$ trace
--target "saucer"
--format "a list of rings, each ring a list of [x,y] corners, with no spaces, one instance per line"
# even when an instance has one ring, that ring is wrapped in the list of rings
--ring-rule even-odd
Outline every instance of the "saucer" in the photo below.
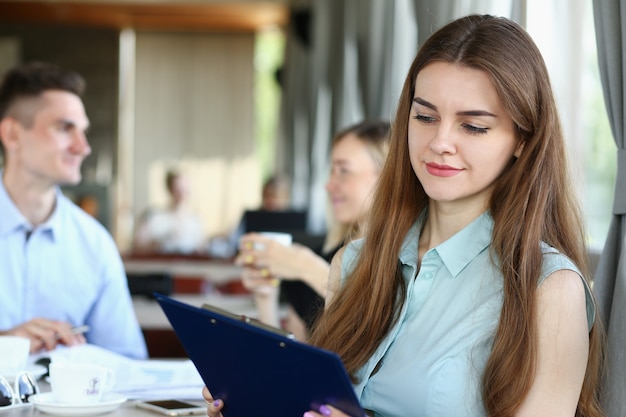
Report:
[[[33,404],[36,408],[42,412],[50,414],[66,416],[82,416],[102,414],[110,412],[121,406],[127,399],[125,396],[114,393],[105,393],[100,402],[91,404],[82,404],[58,403],[51,392],[33,395],[29,398],[29,402]]]
[[[33,364],[27,366],[24,370],[16,371],[6,372],[0,369],[0,376],[4,376],[10,383],[13,383],[17,374],[24,371],[28,372],[37,380],[47,372],[47,367],[40,365]]]

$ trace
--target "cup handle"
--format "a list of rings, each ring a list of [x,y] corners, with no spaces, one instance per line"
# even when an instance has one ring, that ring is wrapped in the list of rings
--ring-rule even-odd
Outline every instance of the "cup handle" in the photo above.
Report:
[[[105,381],[103,392],[112,391],[115,385],[116,380],[114,371],[112,369],[108,368],[107,367],[106,378],[106,383]]]

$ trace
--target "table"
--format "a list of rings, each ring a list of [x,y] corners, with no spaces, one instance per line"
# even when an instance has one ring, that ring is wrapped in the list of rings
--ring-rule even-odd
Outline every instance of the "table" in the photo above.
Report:
[[[192,277],[202,277],[210,281],[215,284],[222,284],[234,280],[240,279],[242,268],[234,264],[230,261],[213,259],[181,258],[140,258],[130,257],[123,260],[126,273],[136,275],[156,273],[166,273],[173,276]]]
[[[174,294],[172,298],[190,305],[201,306],[205,303],[210,304],[235,314],[253,317],[257,315],[254,301],[250,295],[226,295],[216,294],[198,295]],[[171,326],[165,315],[156,301],[145,297],[133,297],[133,304],[137,318],[142,329],[146,330],[155,329],[171,329]]]
[[[120,417],[165,417],[162,415],[151,411],[138,408],[135,405],[136,400],[128,400],[116,410],[105,414],[99,414],[99,416]],[[51,417],[54,415],[45,413],[38,410],[33,406],[30,406],[11,410],[12,411],[0,411],[0,415],[8,417]],[[199,401],[187,401],[196,404],[206,406],[206,403]]]
[[[142,296],[133,296],[133,306],[147,345],[149,356],[153,358],[175,358],[186,357],[186,353],[175,334],[167,318],[157,302],[153,299]],[[251,317],[257,316],[256,308],[251,295],[191,294],[173,294],[172,298],[190,305],[199,307],[206,303],[238,315],[245,315]]]
[[[138,408],[135,406],[136,400],[128,400],[114,411],[104,414],[99,414],[99,416],[120,417],[153,417],[164,416],[151,411]],[[50,414],[44,413],[32,406],[28,406],[6,411],[0,411],[0,416],[7,417],[51,417],[54,415]],[[44,381],[39,381],[38,383],[42,392],[49,392],[50,388],[48,383]],[[186,400],[184,401],[206,407],[206,403],[202,401],[194,401]]]
[[[252,296],[243,289],[240,279],[242,268],[235,265],[230,259],[220,259],[199,255],[184,256],[180,255],[134,255],[123,256],[124,266],[130,282],[131,274],[135,283],[151,282],[143,280],[170,274],[174,286],[172,298],[191,305],[200,306],[206,303],[235,314],[254,317],[258,315]],[[173,331],[169,322],[156,301],[143,295],[133,295],[133,306],[148,347],[148,352],[151,358],[173,357],[182,357],[186,355]],[[190,277],[194,291],[190,293],[176,289],[182,281],[189,281]],[[149,291],[142,288],[133,294],[151,294],[155,289],[148,283]],[[286,314],[286,307],[281,304],[279,313],[283,318]],[[171,292],[156,289],[160,293],[168,294]]]

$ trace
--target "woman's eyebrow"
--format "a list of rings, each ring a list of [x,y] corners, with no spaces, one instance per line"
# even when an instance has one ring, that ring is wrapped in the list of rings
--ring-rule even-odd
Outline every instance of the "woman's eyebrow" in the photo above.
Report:
[[[462,116],[481,116],[498,117],[494,114],[485,110],[468,110],[456,112],[457,115]],[[415,97],[413,100],[414,103],[421,105],[430,109],[434,111],[438,110],[437,106],[419,97]]]
[[[466,111],[460,111],[456,113],[457,115],[462,116],[487,116],[496,118],[498,116],[490,112],[483,110],[468,110]]]
[[[431,109],[435,111],[437,111],[437,106],[419,97],[414,97],[413,100],[413,102]]]

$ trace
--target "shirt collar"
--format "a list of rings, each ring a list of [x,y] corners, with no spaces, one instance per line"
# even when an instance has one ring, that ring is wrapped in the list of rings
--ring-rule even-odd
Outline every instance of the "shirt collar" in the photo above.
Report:
[[[31,230],[32,226],[16,207],[13,201],[10,197],[2,179],[3,171],[0,170],[0,217],[3,221],[0,221],[0,235],[6,235],[17,230],[21,229],[24,231]]]
[[[61,206],[67,202],[64,199],[61,191],[59,187],[56,187],[55,194],[55,206],[52,213],[48,219],[42,224],[37,228],[50,235],[51,239],[55,240],[57,236],[60,236],[61,228],[62,210]]]
[[[492,239],[493,225],[493,220],[491,216],[488,212],[484,212],[467,226],[449,239],[435,248],[451,275],[455,277],[481,252],[490,245]]]
[[[424,223],[425,215],[421,214],[417,220],[409,230],[400,249],[400,254],[399,258],[401,263],[417,267],[418,261],[418,249],[419,239],[423,223]]]
[[[0,235],[6,235],[20,229],[24,231],[33,230],[32,226],[19,210],[9,195],[2,180],[3,171],[0,169],[0,217],[3,221],[0,221]],[[56,190],[55,207],[51,215],[46,222],[37,227],[38,230],[47,234],[53,239],[60,230],[61,217],[59,207],[63,203],[60,190],[57,186]]]
[[[492,238],[493,224],[493,220],[491,216],[488,212],[484,212],[477,218],[464,228],[449,239],[434,248],[451,275],[455,277],[481,252],[490,245]],[[400,254],[400,261],[405,264],[417,266],[418,260],[418,245],[422,227],[426,217],[424,212],[418,219],[408,232],[401,249]]]

